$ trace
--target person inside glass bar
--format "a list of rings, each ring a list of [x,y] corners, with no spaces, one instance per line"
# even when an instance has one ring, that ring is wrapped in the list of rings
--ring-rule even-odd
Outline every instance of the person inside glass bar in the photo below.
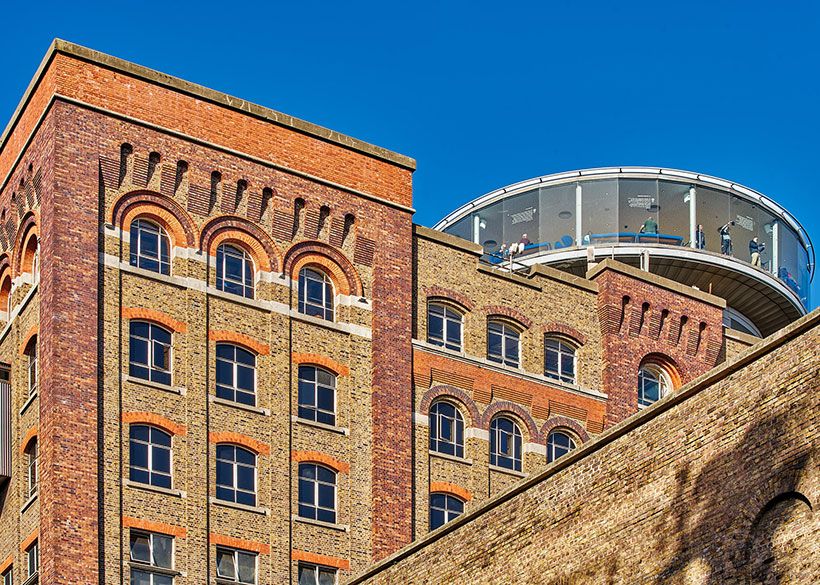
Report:
[[[761,267],[761,255],[765,249],[765,243],[758,241],[758,237],[754,236],[749,243],[749,248],[751,263],[754,266]]]
[[[733,252],[732,247],[732,243],[730,231],[730,227],[735,225],[735,221],[731,220],[718,229],[721,239],[721,253],[732,256]]]
[[[705,249],[706,244],[705,235],[702,224],[698,224],[696,229],[695,236],[695,245],[697,249]]]
[[[645,234],[649,234],[658,235],[658,223],[650,216],[644,221],[642,226],[640,229],[640,233]]]

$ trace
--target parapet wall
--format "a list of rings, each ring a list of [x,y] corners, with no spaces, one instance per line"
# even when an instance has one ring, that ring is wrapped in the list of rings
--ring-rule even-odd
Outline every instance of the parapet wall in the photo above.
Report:
[[[497,583],[520,582],[559,583],[645,582],[684,583],[704,582],[816,582],[820,572],[820,556],[817,545],[818,519],[812,510],[820,498],[816,440],[820,424],[818,343],[820,339],[820,310],[815,312],[702,377],[555,463],[542,473],[436,531],[369,570],[350,583]]]

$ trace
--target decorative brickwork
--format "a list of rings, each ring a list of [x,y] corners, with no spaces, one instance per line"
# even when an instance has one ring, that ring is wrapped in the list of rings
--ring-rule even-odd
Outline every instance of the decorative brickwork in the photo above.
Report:
[[[187,331],[187,325],[162,312],[152,309],[132,307],[122,307],[121,311],[121,315],[124,319],[133,320],[142,320],[151,321],[161,325],[175,332],[184,333]]]
[[[512,415],[512,418],[517,419],[519,423],[523,425],[528,435],[528,441],[537,442],[540,440],[540,435],[536,424],[529,412],[519,405],[511,402],[503,401],[498,401],[491,404],[483,413],[481,424],[482,429],[489,430],[492,419],[498,415]]]
[[[209,432],[209,442],[214,444],[227,443],[239,445],[247,448],[253,451],[259,455],[270,455],[270,447],[268,444],[253,438],[234,432]]]
[[[432,285],[423,287],[422,292],[426,298],[439,298],[448,300],[455,303],[468,310],[473,310],[475,307],[475,303],[465,294],[456,290],[450,289],[435,285]]]
[[[473,425],[480,426],[482,418],[476,405],[469,394],[459,388],[453,386],[439,385],[431,388],[422,396],[418,408],[418,412],[428,416],[430,408],[435,400],[441,398],[449,399],[458,403],[467,410],[470,419],[465,422]]]
[[[529,328],[532,327],[532,320],[520,311],[512,307],[496,305],[484,305],[479,311],[488,317],[498,316],[506,318],[516,322],[525,328]]]
[[[39,538],[39,530],[35,530],[26,537],[20,544],[20,551],[24,552],[31,546],[33,542]]]
[[[18,354],[21,356],[25,355],[28,349],[32,339],[39,334],[39,325],[34,323],[23,336],[20,344],[18,348]]]
[[[312,241],[296,244],[287,251],[285,258],[284,272],[294,280],[298,280],[299,270],[304,266],[313,264],[325,269],[329,274],[338,292],[347,295],[363,296],[364,292],[359,274],[353,265],[342,252],[324,243]]]
[[[203,227],[200,237],[200,249],[205,250],[212,256],[216,255],[218,246],[223,243],[234,243],[245,249],[251,256],[259,269],[267,271],[278,271],[281,264],[281,255],[272,239],[256,225],[243,218],[234,216],[221,216],[210,221]]]
[[[329,567],[336,568],[342,570],[350,570],[350,561],[346,559],[294,549],[291,552],[291,557],[293,561],[298,561]]]
[[[112,209],[111,218],[112,225],[121,226],[123,230],[129,230],[131,222],[137,217],[143,214],[160,224],[172,237],[175,245],[193,248],[197,242],[197,231],[194,223],[184,208],[171,198],[149,191],[137,191],[124,194],[116,201]]]
[[[473,497],[470,491],[458,485],[448,482],[431,482],[429,489],[430,493],[444,493],[453,495],[468,503]]]
[[[339,376],[346,376],[350,375],[350,370],[348,366],[339,363],[329,357],[316,354],[294,352],[291,356],[293,364],[309,364],[319,366],[329,370]]]
[[[241,550],[255,552],[259,554],[270,554],[270,545],[265,543],[236,538],[215,533],[209,533],[209,541],[211,545],[224,546]]]
[[[318,463],[328,467],[339,473],[349,474],[350,470],[350,464],[340,461],[329,455],[316,451],[291,451],[291,458],[295,463],[304,462]]]
[[[567,417],[561,416],[554,416],[545,422],[541,428],[540,435],[545,442],[548,439],[549,435],[553,430],[565,428],[571,431],[584,443],[589,440],[589,436],[587,432],[577,421]]]
[[[246,335],[234,331],[218,330],[209,330],[208,335],[209,340],[215,342],[227,342],[245,347],[259,355],[269,355],[270,349],[269,345],[258,341]]]
[[[178,424],[158,414],[147,412],[123,412],[121,416],[122,423],[131,424],[145,424],[157,427],[173,435],[181,436],[185,436],[187,432],[187,426]]]
[[[155,522],[126,516],[122,516],[122,524],[123,528],[133,528],[149,532],[153,532],[173,536],[179,538],[185,538],[187,535],[187,528],[160,522]]]
[[[38,435],[38,427],[35,426],[28,429],[23,437],[20,442],[20,455],[24,454],[32,440],[36,439]]]
[[[543,334],[556,334],[567,337],[582,345],[586,343],[586,336],[570,325],[554,322],[543,324],[542,329]]]

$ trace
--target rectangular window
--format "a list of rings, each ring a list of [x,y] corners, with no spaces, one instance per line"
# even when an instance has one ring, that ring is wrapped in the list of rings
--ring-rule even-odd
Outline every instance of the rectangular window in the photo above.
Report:
[[[36,540],[26,551],[27,573],[27,577],[30,578],[37,574],[39,569],[39,559],[38,542]]]
[[[171,385],[171,353],[172,333],[152,323],[131,320],[129,334],[129,375],[135,377],[167,385]]]
[[[30,444],[26,452],[27,458],[28,484],[28,497],[31,498],[37,493],[38,487],[38,443],[37,439],[33,439]]]
[[[2,585],[13,585],[13,579],[12,575],[13,571],[11,566],[2,574]]]
[[[169,570],[173,569],[173,538],[169,536],[132,530],[130,534],[130,542],[129,557],[131,562],[130,579],[131,585],[173,585],[173,573]]]
[[[257,585],[257,554],[250,552],[219,547],[218,546],[216,567],[217,575],[217,584],[227,584]]]
[[[32,396],[37,391],[38,383],[38,363],[37,344],[35,341],[32,345],[28,355],[28,382],[29,396]]]
[[[298,585],[336,585],[336,577],[337,573],[336,569],[310,564],[300,564],[298,571]]]

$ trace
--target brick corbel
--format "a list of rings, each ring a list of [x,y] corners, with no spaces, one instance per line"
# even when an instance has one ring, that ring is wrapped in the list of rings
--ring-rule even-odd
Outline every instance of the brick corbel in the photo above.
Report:
[[[123,412],[121,416],[122,422],[130,424],[137,423],[147,424],[158,427],[175,436],[185,436],[188,428],[184,425],[178,424],[166,418],[154,413],[144,412]]]
[[[239,445],[247,448],[260,455],[270,455],[270,447],[268,444],[253,438],[234,432],[209,432],[209,441],[214,444],[223,443],[229,443]]]
[[[154,322],[174,331],[174,332],[183,333],[187,332],[187,325],[183,322],[177,320],[165,313],[151,309],[131,307],[122,307],[121,312],[122,317],[129,320],[144,320]]]
[[[266,543],[236,538],[215,533],[209,533],[209,541],[211,545],[225,546],[231,548],[254,552],[261,554],[270,554],[270,545]]]
[[[470,491],[465,488],[449,482],[430,482],[430,493],[445,493],[456,496],[466,502],[472,500],[472,495]]]
[[[236,332],[224,330],[209,330],[209,340],[216,342],[227,342],[242,346],[254,352],[258,355],[269,355],[270,349],[269,345],[258,341],[246,335]]]
[[[339,473],[349,474],[350,468],[349,463],[340,461],[329,455],[316,451],[297,451],[291,451],[291,457],[294,462],[309,462],[321,464],[330,468]]]
[[[123,528],[135,528],[141,530],[163,534],[181,538],[185,538],[187,534],[187,528],[165,523],[144,520],[127,516],[122,516],[122,524]]]
[[[342,558],[303,551],[295,549],[292,549],[291,554],[291,559],[298,562],[300,561],[318,565],[336,568],[342,570],[350,570],[350,561]]]
[[[328,357],[317,354],[309,353],[304,353],[292,352],[292,362],[297,365],[302,364],[307,364],[319,366],[327,369],[339,376],[347,376],[351,373],[349,367],[334,360]]]

